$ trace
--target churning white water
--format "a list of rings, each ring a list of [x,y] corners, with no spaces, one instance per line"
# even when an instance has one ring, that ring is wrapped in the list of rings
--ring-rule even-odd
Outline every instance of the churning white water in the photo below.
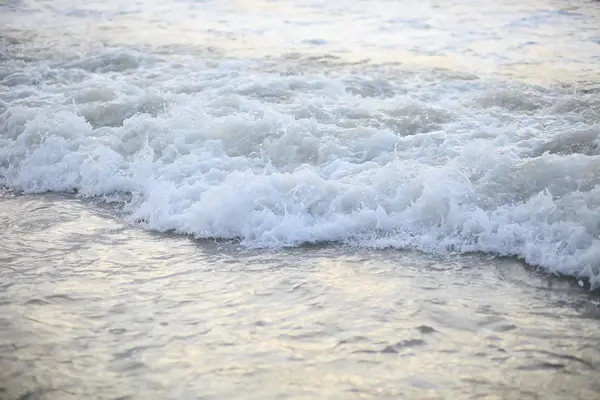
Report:
[[[481,1],[362,1],[358,0],[156,1],[0,0],[0,183],[6,190],[28,194],[65,192],[114,204],[123,219],[148,230],[189,235],[199,239],[232,239],[247,251],[282,252],[304,266],[309,262],[286,247],[324,244],[378,256],[377,249],[424,252],[436,258],[471,253],[515,257],[542,271],[600,284],[600,3],[589,0]],[[25,234],[10,214],[27,211],[28,197],[4,196],[4,238]],[[7,238],[4,262],[17,272],[19,263],[42,262],[24,258],[29,248]],[[98,244],[138,254],[173,237],[167,236],[137,248],[118,234]],[[53,205],[70,217],[83,212],[65,197],[64,205]],[[95,240],[76,230],[82,246]],[[224,387],[212,392],[218,398],[229,397]],[[94,220],[81,217],[94,233]],[[127,270],[132,274],[145,271],[141,266]],[[64,218],[56,216],[55,230]],[[86,395],[103,397],[91,389]]]

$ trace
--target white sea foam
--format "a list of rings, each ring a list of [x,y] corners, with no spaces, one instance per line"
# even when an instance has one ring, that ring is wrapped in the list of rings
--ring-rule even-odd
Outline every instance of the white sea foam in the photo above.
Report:
[[[77,190],[80,195],[125,200],[124,211],[147,228],[189,234],[199,238],[238,238],[248,246],[289,246],[321,241],[338,241],[355,245],[417,249],[428,252],[486,252],[517,257],[552,272],[588,278],[600,284],[600,97],[594,91],[579,93],[572,88],[508,83],[456,72],[435,70],[412,72],[388,66],[341,66],[332,59],[279,59],[275,62],[168,56],[125,48],[97,48],[77,57],[22,59],[8,46],[0,63],[0,183],[28,193]],[[329,43],[319,39],[319,47]]]

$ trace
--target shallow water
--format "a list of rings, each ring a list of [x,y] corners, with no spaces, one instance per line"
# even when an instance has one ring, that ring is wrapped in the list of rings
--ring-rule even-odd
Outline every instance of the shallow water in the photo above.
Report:
[[[599,398],[598,301],[587,289],[600,286],[600,5],[592,1],[310,1],[48,1],[8,0],[0,3],[0,208],[1,325],[2,389],[6,398],[478,398]]]
[[[383,27],[405,8],[386,3],[351,2],[348,9],[320,9],[319,18],[311,14],[318,3],[256,4],[250,8],[226,2],[197,3],[179,2],[169,11],[151,1],[137,4],[132,11],[125,4],[83,3],[69,2],[15,2],[5,14],[1,93],[0,184],[30,193],[72,191],[123,203],[131,219],[143,222],[148,229],[191,234],[200,238],[241,238],[244,244],[255,247],[276,247],[335,241],[366,247],[389,247],[437,253],[477,251],[521,258],[548,271],[590,279],[595,287],[600,281],[600,98],[594,85],[598,82],[598,3],[589,3],[585,10],[561,2],[539,3],[536,7],[504,2],[469,7],[457,5],[443,12],[432,3],[412,16],[426,25],[410,25],[391,37]],[[483,40],[490,32],[473,27],[499,23],[507,33],[498,54],[463,56],[472,40]],[[339,43],[342,22],[356,30],[369,29],[370,50],[380,55],[370,61],[354,62],[362,48],[339,53],[341,44],[367,46],[367,42],[351,39]],[[506,47],[517,40],[535,43],[554,54],[533,75],[522,73],[532,62],[522,50]],[[289,21],[287,7],[300,8],[294,20],[327,27],[317,31],[321,41],[306,43],[306,32],[294,29],[288,38],[278,24]],[[402,38],[422,48],[448,45],[434,54],[449,53],[471,67],[446,66],[432,55],[424,65]],[[248,37],[247,26],[271,19],[264,27],[265,45],[245,43],[239,48],[256,49],[251,58],[237,48],[238,39]],[[207,18],[237,33],[217,41]],[[561,82],[552,78],[556,68],[576,68],[577,74],[563,73]],[[160,29],[179,34],[180,42],[169,42]],[[578,48],[561,51],[555,39],[561,35],[561,44]],[[495,70],[477,65],[490,59]],[[412,57],[389,48],[400,45]],[[455,36],[467,42],[444,43]],[[464,18],[476,19],[467,30]],[[396,53],[395,63],[382,61]],[[279,47],[268,45],[275,36]],[[421,38],[422,30],[433,37]]]
[[[1,200],[2,242],[1,345],[3,389],[12,398],[70,399],[89,398],[187,398],[433,398],[595,399],[598,395],[600,313],[592,297],[564,281],[536,274],[513,260],[478,256],[434,257],[410,252],[357,250],[338,246],[317,246],[275,251],[253,250],[229,242],[195,241],[185,237],[148,233],[121,223],[110,209],[95,208],[71,198],[55,196],[4,196]]]

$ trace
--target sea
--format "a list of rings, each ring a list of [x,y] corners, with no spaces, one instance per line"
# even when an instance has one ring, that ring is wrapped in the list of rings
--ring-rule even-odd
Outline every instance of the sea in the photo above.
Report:
[[[1,400],[142,399],[496,399],[600,399],[600,17],[600,2],[589,0],[17,0],[0,0],[0,396]]]

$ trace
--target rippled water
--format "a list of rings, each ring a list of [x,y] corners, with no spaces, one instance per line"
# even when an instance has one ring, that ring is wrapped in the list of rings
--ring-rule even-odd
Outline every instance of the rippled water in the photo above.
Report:
[[[600,394],[598,379],[600,366],[598,298],[587,290],[600,285],[600,3],[591,1],[277,1],[8,1],[0,2],[0,264],[0,397],[9,399],[130,398],[485,398],[596,399]]]
[[[600,355],[597,344],[600,330],[599,312],[592,299],[565,282],[537,275],[514,261],[475,256],[437,258],[408,252],[355,250],[337,246],[319,246],[277,251],[253,251],[231,243],[194,241],[183,237],[147,233],[119,222],[112,211],[58,196],[22,197],[5,194],[2,198],[2,275],[0,344],[4,393],[15,397],[52,399],[107,398],[459,398],[494,397],[528,399],[597,398]]]

